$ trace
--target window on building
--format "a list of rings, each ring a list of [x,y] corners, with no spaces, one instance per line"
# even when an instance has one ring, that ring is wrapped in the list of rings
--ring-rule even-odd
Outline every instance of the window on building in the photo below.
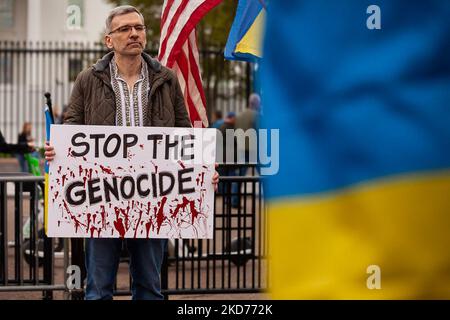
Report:
[[[14,11],[13,13],[14,8],[13,4],[13,0],[0,0],[0,29],[9,29],[13,27],[14,21]]]
[[[84,27],[84,0],[68,0],[68,4],[66,12],[67,14],[67,18],[66,22],[68,30],[78,30]]]

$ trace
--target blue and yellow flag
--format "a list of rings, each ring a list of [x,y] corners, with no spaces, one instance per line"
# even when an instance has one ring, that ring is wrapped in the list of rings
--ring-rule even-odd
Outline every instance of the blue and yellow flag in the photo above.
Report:
[[[267,0],[239,0],[236,15],[233,23],[230,32],[225,49],[225,58],[229,60],[234,60],[253,61],[257,58],[261,58],[262,39],[262,35],[267,7]]]
[[[44,215],[44,225],[45,233],[47,234],[48,211],[49,184],[49,165],[47,161],[45,163],[45,199],[44,204],[45,202]],[[44,108],[45,119],[46,127],[46,141],[50,141],[50,135],[51,125],[54,124],[54,120],[52,114],[51,108],[47,105]]]
[[[357,0],[340,1],[318,0],[304,0],[285,3],[281,1],[272,2],[267,21],[262,69],[265,114],[262,120],[268,128],[280,129],[280,158],[279,173],[268,178],[265,191],[269,204],[269,288],[274,299],[383,299],[450,298],[450,18],[450,1],[432,0],[426,2],[401,0],[379,0],[372,6],[373,1]]]

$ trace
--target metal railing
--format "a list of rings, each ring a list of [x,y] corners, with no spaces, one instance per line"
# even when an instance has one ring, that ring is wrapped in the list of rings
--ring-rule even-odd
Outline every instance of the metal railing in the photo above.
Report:
[[[251,166],[251,176],[228,176],[238,167],[226,165],[221,168],[231,171],[219,179],[219,190],[216,194],[214,202],[214,230],[213,239],[182,239],[170,240],[168,254],[163,264],[162,273],[162,291],[165,296],[183,294],[248,293],[262,292],[267,286],[266,264],[267,246],[266,237],[267,226],[263,196],[262,179],[255,175],[255,167]],[[38,218],[40,190],[43,186],[43,178],[26,176],[2,176],[0,180],[0,234],[0,291],[43,291],[43,299],[53,299],[53,290],[65,290],[65,298],[80,299],[85,298],[83,289],[70,291],[65,287],[66,273],[63,283],[55,284],[54,240],[44,237],[39,238],[39,222]],[[83,239],[72,239],[69,252],[69,241],[65,241],[64,260],[64,267],[70,264],[84,266]],[[8,248],[8,241],[11,237],[8,232],[13,226],[8,222],[7,184],[14,185],[14,248]],[[29,247],[24,248],[23,221],[25,207],[29,210],[31,226]],[[131,277],[126,287],[116,287],[115,295],[131,295]],[[129,262],[126,252],[120,262]],[[43,248],[43,256],[35,254]],[[82,277],[86,277],[83,266]],[[39,240],[43,246],[39,249]],[[30,202],[26,207],[23,202]],[[29,269],[23,270],[27,264]],[[27,249],[29,254],[25,255]]]
[[[54,259],[53,246],[54,240],[44,236],[39,220],[39,213],[43,210],[44,178],[32,176],[25,174],[7,174],[1,173],[0,179],[0,292],[9,291],[42,291],[44,299],[52,299],[54,290],[65,290],[65,286],[61,284],[55,284],[54,277]],[[14,213],[9,215],[8,204],[8,194],[12,191],[14,200]],[[25,210],[29,219],[29,231],[24,234],[23,225],[24,227]],[[14,222],[8,222],[11,217]],[[8,188],[11,184],[13,188]]]
[[[169,282],[166,292],[170,294],[203,293],[254,293],[259,292],[266,288],[265,261],[267,249],[266,238],[266,223],[264,206],[261,198],[262,188],[260,177],[220,177],[221,191],[215,198],[215,222],[213,240],[175,240],[175,255],[169,259],[169,268],[173,268],[175,272],[175,279]],[[234,204],[233,197],[237,197]],[[233,188],[234,183],[237,187]]]

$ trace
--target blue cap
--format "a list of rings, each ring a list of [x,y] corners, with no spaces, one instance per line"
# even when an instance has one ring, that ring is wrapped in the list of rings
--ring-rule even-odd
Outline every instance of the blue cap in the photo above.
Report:
[[[226,117],[228,118],[232,118],[236,117],[236,113],[234,112],[228,112]]]

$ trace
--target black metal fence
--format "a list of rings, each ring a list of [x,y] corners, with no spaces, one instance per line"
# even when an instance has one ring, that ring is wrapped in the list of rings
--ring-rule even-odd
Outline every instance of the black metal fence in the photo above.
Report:
[[[255,166],[250,166],[250,176],[221,176],[218,190],[215,197],[214,239],[175,240],[170,241],[168,255],[163,266],[162,275],[163,295],[222,293],[255,293],[263,291],[267,286],[266,261],[267,246],[266,239],[267,228],[261,178],[255,174]],[[42,291],[45,299],[52,299],[54,290],[64,290],[66,298],[79,299],[84,297],[83,290],[70,291],[65,287],[67,266],[71,264],[83,265],[83,246],[73,241],[69,252],[69,244],[66,240],[63,253],[63,267],[58,268],[57,280],[55,284],[55,239],[49,239],[39,234],[39,224],[38,213],[43,204],[40,195],[43,179],[38,177],[1,176],[0,181],[0,247],[0,291]],[[8,210],[7,183],[14,185],[14,192],[9,198],[14,197],[14,226],[7,222],[11,214]],[[30,217],[30,238],[26,240],[23,234],[24,202],[30,202],[26,207]],[[118,280],[115,295],[130,295],[130,279],[127,271],[125,285]],[[126,252],[120,262],[128,263]],[[227,165],[225,170],[233,170],[233,166]],[[13,247],[7,247],[13,238]]]
[[[64,105],[68,103],[74,81],[79,72],[93,63],[107,52],[103,45],[88,43],[38,42],[10,42],[0,41],[0,127],[7,141],[15,142],[24,122],[32,122],[33,134],[38,144],[43,145],[45,131],[43,109],[44,103],[43,92],[51,92],[55,111],[61,112]],[[203,83],[207,102],[207,112],[210,117],[214,110],[241,112],[246,106],[247,98],[251,92],[252,76],[252,65],[244,62],[224,61],[222,48],[217,50],[203,50],[199,52]],[[151,56],[157,56],[157,51],[150,51]]]
[[[65,290],[64,284],[54,285],[54,263],[53,246],[54,240],[43,236],[39,221],[39,214],[43,209],[43,193],[44,181],[43,177],[39,177],[14,174],[9,175],[2,173],[0,179],[0,291],[42,291],[44,299],[52,299],[54,290]],[[10,214],[8,208],[8,183],[13,184],[12,194],[14,201],[14,213]],[[24,230],[24,211],[29,219],[27,223],[29,228]],[[8,219],[13,219],[13,223],[9,223]]]
[[[266,237],[265,230],[266,230],[261,181],[259,177],[225,177],[221,178],[222,193],[217,195],[215,199],[215,215],[214,238],[210,240],[175,240],[175,255],[169,259],[170,266],[175,269],[175,279],[169,280],[167,294],[202,293],[250,293],[259,292],[266,287],[266,269],[265,262],[267,246],[265,241]],[[233,191],[232,184],[240,184],[238,191]],[[240,198],[237,204],[232,205],[232,197]]]

